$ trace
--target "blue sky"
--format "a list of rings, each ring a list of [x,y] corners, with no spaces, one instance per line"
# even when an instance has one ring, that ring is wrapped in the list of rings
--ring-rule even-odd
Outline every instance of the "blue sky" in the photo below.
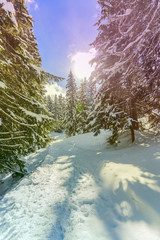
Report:
[[[97,33],[96,26],[92,26],[96,23],[98,14],[97,1],[95,0],[31,0],[27,0],[30,14],[34,17],[34,32],[37,39],[39,48],[40,54],[42,58],[42,65],[45,70],[56,75],[67,78],[69,72],[72,67],[71,62],[72,57],[78,56],[78,53],[82,55],[81,53],[87,53],[92,47],[88,45],[95,40]],[[83,58],[85,55],[83,54]]]

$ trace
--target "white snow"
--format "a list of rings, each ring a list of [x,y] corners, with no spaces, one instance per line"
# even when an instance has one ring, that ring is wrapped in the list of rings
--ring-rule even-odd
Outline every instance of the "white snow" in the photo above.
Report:
[[[81,135],[65,139],[63,134],[53,134],[53,137],[58,136],[54,142],[48,147],[29,155],[25,158],[29,174],[24,177],[18,184],[4,195],[0,202],[0,240],[90,240],[160,240],[160,167],[160,137],[149,134],[136,134],[136,143],[130,144],[130,136],[126,134],[121,136],[119,146],[115,147],[107,145],[105,138],[111,134],[107,131],[101,131],[101,134],[96,137],[91,133]]]
[[[105,5],[112,8],[112,6],[109,2],[105,2]]]
[[[131,14],[132,10],[133,9],[126,9],[125,13],[122,15],[123,14],[119,15],[117,16],[119,17],[126,16]]]
[[[43,69],[42,68],[37,66],[34,64],[30,64],[35,71],[36,71],[38,75],[41,75],[43,71]],[[29,56],[33,58],[31,55]]]
[[[7,0],[0,0],[0,4],[2,4],[2,8],[7,12],[8,16],[10,16],[9,13],[10,11],[11,15],[11,19],[16,26],[18,26],[15,16],[16,12],[15,14],[15,10],[13,4],[10,2],[5,1]]]
[[[1,80],[0,82],[0,88],[1,88],[5,89],[6,87],[5,82],[4,84]]]
[[[25,114],[31,116],[31,117],[36,118],[37,122],[40,121],[42,121],[42,119],[51,119],[53,118],[49,118],[47,115],[41,114],[39,114],[29,111],[22,107],[19,107]]]
[[[153,113],[159,116],[160,116],[160,113],[158,109],[155,109],[151,111],[153,112]]]

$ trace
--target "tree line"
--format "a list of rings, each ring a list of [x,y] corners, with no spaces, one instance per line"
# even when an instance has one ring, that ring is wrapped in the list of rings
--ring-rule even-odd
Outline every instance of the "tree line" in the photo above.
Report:
[[[70,136],[80,132],[94,131],[95,136],[99,134],[101,129],[110,129],[112,134],[108,141],[112,144],[117,143],[119,134],[125,131],[129,130],[131,134],[131,139],[133,143],[135,139],[135,130],[142,130],[142,118],[146,121],[151,128],[158,132],[160,125],[160,26],[159,28],[160,5],[158,0],[153,1],[151,0],[140,1],[136,0],[134,2],[127,0],[123,1],[113,0],[98,0],[101,10],[101,14],[99,19],[96,24],[98,28],[98,34],[92,45],[96,50],[96,56],[92,61],[95,65],[95,69],[92,74],[90,79],[94,95],[89,95],[89,88],[87,91],[86,81],[83,81],[78,92],[74,77],[72,73],[69,74],[66,87],[67,89],[66,97],[67,111],[64,122],[65,122],[66,134]]]

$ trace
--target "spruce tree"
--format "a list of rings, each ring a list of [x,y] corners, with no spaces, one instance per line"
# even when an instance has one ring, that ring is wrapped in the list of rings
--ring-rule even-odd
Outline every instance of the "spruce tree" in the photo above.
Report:
[[[66,91],[66,104],[65,117],[64,122],[65,128],[65,132],[67,136],[74,136],[77,132],[77,108],[76,110],[77,102],[77,88],[75,79],[71,71],[70,72],[67,80]]]
[[[46,98],[46,102],[47,108],[50,113],[53,113],[53,107],[54,103],[53,100],[49,94]]]
[[[96,84],[93,80],[91,76],[90,78],[87,85],[88,85],[88,94],[90,105],[93,106],[95,97],[96,95],[97,90],[96,89]]]
[[[65,96],[64,98],[62,94],[60,94],[58,98],[58,104],[59,108],[58,106],[59,110],[59,121],[63,122],[64,118],[65,108],[66,107],[65,104],[66,106],[65,101]]]
[[[150,52],[149,49],[149,42],[147,43],[147,41],[149,34],[152,40],[156,37],[151,34],[160,30],[154,31],[154,28],[159,19],[160,7],[157,1],[148,0],[144,1],[134,1],[134,3],[128,0],[121,1],[115,0],[99,0],[98,2],[101,8],[101,17],[97,23],[99,32],[97,37],[93,44],[97,51],[96,56],[93,61],[96,65],[94,76],[99,86],[98,92],[96,99],[94,128],[96,133],[98,133],[100,128],[107,128],[112,129],[113,133],[111,142],[116,142],[118,137],[118,133],[126,129],[130,129],[133,142],[135,138],[133,130],[138,130],[138,118],[145,114],[139,106],[144,96],[143,92],[145,91],[148,82],[142,67],[142,56],[147,45],[148,53],[145,53],[145,59],[149,58],[149,53],[154,57],[154,50]],[[152,89],[150,93],[154,98]],[[158,86],[157,82],[154,86]]]
[[[54,95],[53,104],[53,112],[54,118],[55,120],[59,120],[59,112],[58,99],[57,94]]]
[[[33,31],[32,17],[30,16],[23,0],[9,1],[4,0],[0,2],[0,118],[2,119],[2,123],[0,127],[0,171],[8,170],[15,171],[14,169],[18,166],[22,172],[24,165],[20,158],[20,156],[41,147],[45,146],[49,139],[47,136],[53,123],[53,121],[44,105],[44,84],[48,82],[54,76],[47,73],[41,68],[41,60]]]
[[[87,81],[85,78],[81,83],[80,85],[78,97],[77,107],[76,107],[78,112],[77,116],[78,122],[78,127],[77,129],[79,133],[84,133],[88,132],[87,123],[87,119],[89,114],[90,108],[89,96],[87,86]]]
[[[141,60],[140,62],[140,66],[142,70],[144,81],[142,82],[141,89],[139,89],[139,96],[141,97],[141,101],[139,105],[140,110],[147,116],[152,127],[158,132],[159,130],[160,124],[159,126],[160,120],[160,67],[160,60],[159,62],[160,56],[160,30],[158,26],[157,27],[158,16],[159,18],[160,9],[155,15],[154,20],[152,23],[152,31],[148,32],[147,36],[144,41],[145,42],[140,55]]]

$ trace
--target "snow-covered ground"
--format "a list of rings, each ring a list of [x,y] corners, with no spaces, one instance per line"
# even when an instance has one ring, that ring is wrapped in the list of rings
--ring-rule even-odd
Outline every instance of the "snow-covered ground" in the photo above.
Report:
[[[0,240],[109,240],[160,240],[160,138],[152,135],[137,135],[136,143],[132,145],[127,137],[122,136],[123,140],[118,147],[111,147],[106,144],[106,139],[108,132],[102,131],[100,136],[94,137],[92,133],[85,134],[65,139],[62,133],[53,144],[48,147],[26,157],[29,174],[24,177],[15,187],[8,191],[0,201]]]

